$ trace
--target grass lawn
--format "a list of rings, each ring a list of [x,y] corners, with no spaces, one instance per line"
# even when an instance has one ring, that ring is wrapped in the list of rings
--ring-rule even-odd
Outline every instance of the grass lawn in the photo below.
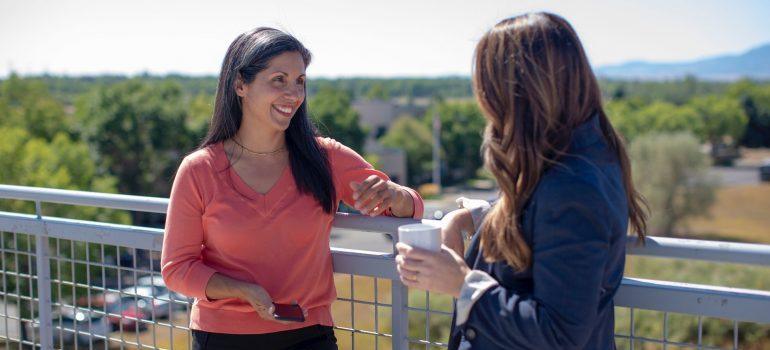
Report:
[[[689,219],[676,234],[685,238],[770,244],[770,184],[761,184],[752,186],[739,186],[719,188],[716,193],[716,200],[707,216]],[[624,275],[634,277],[681,282],[763,290],[770,291],[770,268],[733,264],[628,256]],[[703,336],[704,345],[732,348],[732,321],[709,318],[703,318]],[[747,323],[739,323],[739,349],[770,349],[770,325],[758,325]],[[668,339],[697,344],[697,317],[678,314],[670,314]],[[662,340],[663,322],[663,313],[638,309],[634,314],[636,335]],[[630,326],[630,313],[623,309],[616,309],[616,331],[628,335]],[[635,348],[650,349],[658,349],[660,345],[635,343]],[[618,341],[618,349],[629,348],[629,343]]]
[[[717,190],[715,202],[707,216],[690,219],[685,223],[685,227],[679,232],[684,236],[703,239],[724,240],[770,244],[770,184],[761,184],[753,186],[746,186],[724,187]]]

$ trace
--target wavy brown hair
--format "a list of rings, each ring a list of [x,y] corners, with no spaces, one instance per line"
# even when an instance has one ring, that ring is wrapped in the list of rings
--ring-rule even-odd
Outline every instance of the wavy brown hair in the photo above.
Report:
[[[564,18],[550,13],[530,13],[503,20],[484,35],[476,47],[473,71],[473,85],[476,98],[487,119],[483,148],[485,165],[495,177],[501,189],[500,199],[485,219],[480,231],[481,248],[487,262],[504,261],[516,269],[523,270],[531,265],[531,248],[525,241],[521,232],[521,214],[544,172],[568,152],[574,128],[598,114],[603,135],[610,147],[616,152],[621,165],[629,209],[630,226],[642,242],[646,228],[645,201],[633,186],[629,161],[623,142],[611,125],[602,107],[600,89],[576,32]]]

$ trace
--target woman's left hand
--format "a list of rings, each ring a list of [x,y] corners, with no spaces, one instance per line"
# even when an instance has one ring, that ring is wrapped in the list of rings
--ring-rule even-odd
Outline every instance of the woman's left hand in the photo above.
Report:
[[[442,244],[441,252],[433,252],[418,248],[399,242],[395,245],[399,253],[396,257],[397,267],[402,282],[408,287],[451,295],[458,298],[466,276],[471,270],[460,255]]]
[[[354,190],[353,197],[355,201],[354,208],[365,215],[374,216],[382,214],[384,211],[390,208],[394,215],[400,217],[409,217],[413,211],[413,205],[411,197],[401,186],[390,181],[382,179],[375,175],[371,175],[361,183],[351,182],[350,187]]]

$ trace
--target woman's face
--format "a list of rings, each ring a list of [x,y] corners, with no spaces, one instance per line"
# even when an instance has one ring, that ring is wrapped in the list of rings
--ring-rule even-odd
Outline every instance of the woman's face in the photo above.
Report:
[[[305,99],[305,64],[300,53],[296,52],[285,52],[271,59],[266,68],[257,74],[251,83],[245,84],[239,80],[236,84],[236,93],[241,97],[242,103],[244,123],[256,123],[257,128],[269,128],[276,131],[285,131],[288,127],[292,117]]]

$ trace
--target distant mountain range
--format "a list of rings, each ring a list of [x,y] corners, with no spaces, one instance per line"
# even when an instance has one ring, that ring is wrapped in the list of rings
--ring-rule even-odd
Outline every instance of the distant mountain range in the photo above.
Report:
[[[698,60],[686,62],[654,63],[639,61],[635,61],[617,65],[600,66],[596,71],[599,76],[607,78],[651,80],[661,80],[681,78],[687,75],[692,75],[702,79],[726,81],[735,80],[745,77],[760,80],[770,80],[770,42],[738,55],[724,55]]]

